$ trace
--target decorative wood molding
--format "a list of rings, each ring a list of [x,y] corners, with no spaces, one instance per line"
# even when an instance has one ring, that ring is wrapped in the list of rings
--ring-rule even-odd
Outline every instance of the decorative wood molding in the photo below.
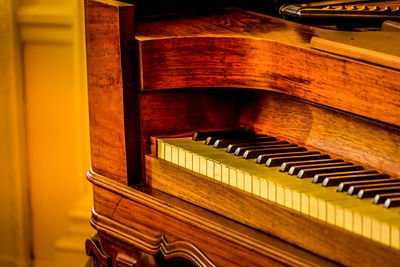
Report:
[[[164,219],[172,220],[182,226],[190,227],[193,235],[206,235],[216,242],[225,244],[238,251],[236,258],[240,263],[249,254],[258,259],[248,258],[257,262],[261,259],[266,262],[280,263],[299,266],[333,265],[329,262],[298,248],[293,247],[286,243],[247,227],[165,194],[157,190],[140,186],[130,187],[125,186],[111,179],[98,174],[90,170],[87,175],[88,180],[95,185],[95,209],[102,212],[100,218],[95,211],[92,218],[92,225],[100,232],[104,229],[111,233],[116,229],[124,229],[117,231],[127,234],[129,238],[125,240],[125,235],[119,235],[119,239],[127,243],[134,242],[136,247],[144,251],[155,253],[159,250],[167,258],[169,254],[174,255],[177,247],[182,247],[196,253],[197,250],[188,244],[177,243],[179,246],[174,243],[162,241],[166,237],[143,234],[143,228],[139,231],[132,228],[139,226],[141,222],[134,211],[141,209],[139,213],[148,212],[155,216],[160,216]],[[218,259],[227,264],[225,256],[218,254],[224,252],[217,249],[218,253],[212,248],[207,253],[213,253]],[[167,226],[161,233],[170,231]],[[131,212],[125,213],[128,206]],[[101,203],[107,203],[106,207]],[[149,226],[154,232],[153,226]],[[203,244],[206,248],[209,244]],[[123,213],[119,212],[122,207]],[[124,224],[118,223],[123,221]]]
[[[85,245],[86,255],[94,257],[93,258],[93,259],[97,265],[104,266],[112,266],[112,261],[110,257],[104,253],[101,247],[99,236],[95,235],[90,238],[86,240]]]
[[[40,4],[42,5],[24,6],[24,5],[19,8],[17,12],[16,19],[20,27],[20,37],[22,42],[38,42],[55,43],[72,44],[74,37],[74,23],[76,14],[74,13],[74,9],[69,5],[57,5],[51,6]]]
[[[384,122],[400,126],[398,90],[399,71],[318,51],[310,48],[309,39],[314,36],[328,36],[332,31],[310,27],[251,12],[230,10],[223,14],[181,18],[173,20],[137,23],[137,32],[135,37],[138,42],[141,88],[145,91],[185,88],[219,87],[260,89],[282,93]],[[380,38],[378,34],[375,38]]]
[[[198,266],[215,266],[208,257],[203,254],[196,246],[186,241],[177,241],[169,242],[166,237],[162,235],[155,237],[122,224],[114,220],[101,215],[97,213],[93,209],[92,214],[91,224],[97,231],[118,239],[143,251],[153,255],[161,253],[166,260],[177,258],[184,258],[190,260]]]

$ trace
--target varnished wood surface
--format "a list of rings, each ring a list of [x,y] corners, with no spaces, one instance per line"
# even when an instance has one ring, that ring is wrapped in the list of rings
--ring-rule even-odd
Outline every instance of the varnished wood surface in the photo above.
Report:
[[[339,35],[334,38],[329,39],[317,37],[313,37],[310,42],[310,47],[327,52],[367,62],[373,64],[379,65],[398,70],[400,70],[400,49],[398,45],[400,42],[400,32],[390,32],[382,31],[380,32],[362,32],[342,34]]]
[[[295,211],[286,208],[223,184],[196,173],[188,171],[180,167],[146,155],[146,175],[150,185],[155,188],[183,199],[189,202],[219,213],[227,217],[264,231],[327,258],[348,266],[396,266],[400,260],[400,252],[391,248],[354,234],[337,227],[324,223]]]
[[[131,69],[127,49],[128,41],[133,35],[133,6],[115,1],[105,3],[92,0],[85,0],[85,7],[87,58],[89,109],[92,167],[97,171],[128,185],[126,142],[124,117],[130,115],[124,113],[124,93],[132,90],[132,73],[125,73]],[[133,134],[138,131],[138,116],[136,111],[136,116],[130,116],[130,128]],[[132,97],[128,102],[132,104],[131,110],[137,108]],[[132,153],[136,151],[131,149]],[[139,141],[137,137],[136,143]]]
[[[174,247],[176,251],[185,253],[180,255],[201,266],[199,253],[205,256],[214,264],[221,266],[277,266],[285,265],[304,266],[331,266],[332,262],[327,261],[317,256],[258,231],[163,193],[151,188],[131,188],[121,185],[110,179],[90,172],[87,177],[94,185],[94,194],[95,204],[92,222],[94,227],[100,232],[114,237],[128,245],[133,246],[153,255],[165,246]],[[188,247],[197,248],[197,252]],[[181,247],[181,243],[186,245]],[[205,262],[204,257],[201,262]]]
[[[157,135],[175,132],[193,132],[197,130],[208,128],[231,128],[236,125],[239,108],[238,92],[235,93],[228,89],[221,89],[217,91],[210,89],[200,89],[180,90],[153,92],[142,92],[140,95],[140,125],[142,152],[143,157],[150,152],[150,135]]]
[[[305,101],[301,101],[296,98],[272,92],[257,91],[253,90],[245,93],[241,98],[243,100],[238,121],[239,126],[254,130],[255,132],[267,134],[302,145],[328,152],[334,156],[346,159],[362,165],[389,173],[400,178],[400,128],[384,124],[347,113],[317,105]]]
[[[262,15],[241,11],[229,10],[227,14],[219,13],[209,16],[187,17],[161,21],[137,23],[137,36],[140,60],[141,90],[157,90],[196,87],[232,87],[253,88],[274,91],[283,93],[392,124],[400,125],[400,118],[398,114],[400,109],[399,84],[400,72],[390,69],[314,50],[309,47],[309,39],[314,36],[329,36],[329,31],[299,25]]]

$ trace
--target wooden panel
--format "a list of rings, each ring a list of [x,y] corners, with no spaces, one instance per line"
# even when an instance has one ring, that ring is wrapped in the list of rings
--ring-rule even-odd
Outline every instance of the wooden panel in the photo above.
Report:
[[[245,224],[267,232],[287,241],[327,258],[341,263],[347,266],[381,265],[394,266],[400,259],[400,252],[393,249],[351,233],[342,229],[319,221],[294,211],[265,200],[210,179],[202,175],[188,171],[180,167],[146,155],[146,176],[152,187],[173,195],[200,206]]]
[[[174,132],[172,135],[176,135],[176,132],[192,132],[199,129],[222,128],[228,128],[236,126],[239,107],[238,98],[240,90],[222,89],[211,89],[204,89],[180,90],[154,92],[142,92],[140,99],[140,122],[142,149],[144,155],[150,152],[150,136]]]
[[[193,87],[238,87],[264,89],[283,93],[392,124],[400,125],[399,111],[400,107],[399,86],[400,72],[393,70],[329,54],[309,48],[309,37],[326,34],[320,30],[274,19],[267,20],[264,15],[253,15],[238,13],[225,16],[219,14],[209,17],[205,16],[188,19],[169,20],[163,23],[157,22],[160,30],[153,30],[152,23],[144,23],[138,26],[140,33],[136,37],[139,42],[139,51],[141,58],[141,90],[154,90]],[[162,35],[161,30],[169,29],[166,33]],[[182,27],[175,27],[179,21]]]
[[[139,147],[137,133],[138,129],[137,101],[132,93],[133,78],[131,58],[128,51],[129,39],[133,37],[133,6],[116,1],[100,2],[93,0],[85,0],[87,59],[89,102],[92,168],[98,172],[124,183],[129,183],[128,179],[125,128],[124,120],[129,118],[130,146]],[[125,119],[124,114],[124,101],[132,106],[126,105],[129,110]],[[132,147],[129,151],[135,151]]]
[[[94,202],[109,203],[109,205],[96,205],[91,224],[101,233],[113,236],[119,240],[115,244],[121,245],[120,252],[129,246],[134,246],[150,254],[164,253],[170,251],[172,256],[180,251],[184,257],[193,261],[199,266],[207,266],[214,263],[218,266],[279,266],[283,265],[302,266],[331,266],[335,264],[317,256],[263,233],[241,224],[235,222],[154,189],[140,187],[130,188],[117,184],[111,180],[91,172],[88,176],[89,180],[94,184]]]
[[[400,128],[370,120],[351,114],[320,106],[281,94],[257,91],[249,91],[240,110],[239,125],[249,128],[261,133],[266,133],[304,145],[314,147],[353,161],[362,163],[388,172],[400,177]]]

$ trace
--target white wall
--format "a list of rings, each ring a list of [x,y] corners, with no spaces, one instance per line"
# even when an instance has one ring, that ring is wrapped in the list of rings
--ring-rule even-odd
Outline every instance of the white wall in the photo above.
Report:
[[[0,176],[0,266],[30,266],[31,254],[34,260],[33,266],[54,266],[55,242],[69,233],[70,214],[87,196],[90,192],[89,184],[84,176],[90,165],[87,99],[83,27],[83,1],[79,0],[68,1],[60,0],[0,0]],[[86,210],[89,219],[90,210]]]
[[[0,266],[29,266],[30,262],[30,244],[29,221],[29,212],[26,162],[23,91],[21,79],[20,50],[17,29],[15,25],[15,19],[14,12],[19,1],[11,0],[0,0],[0,141],[0,253]]]

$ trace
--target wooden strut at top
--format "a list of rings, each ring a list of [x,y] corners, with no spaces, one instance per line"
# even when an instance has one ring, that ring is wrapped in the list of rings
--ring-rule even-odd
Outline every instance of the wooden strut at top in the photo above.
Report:
[[[116,1],[107,1],[85,0],[85,8],[88,84],[92,169],[113,178],[122,183],[129,184],[141,179],[140,170],[141,170],[139,132],[138,97],[134,87],[134,65],[131,47],[134,34],[134,11],[132,5]],[[128,173],[132,173],[130,180],[128,180]]]
[[[282,93],[391,124],[400,126],[400,119],[398,115],[400,110],[400,71],[366,63],[316,50],[310,49],[309,42],[312,37],[327,37],[337,35],[337,32],[302,25],[255,13],[233,9],[229,9],[223,12],[215,12],[209,16],[183,17],[162,21],[138,22],[136,36],[138,42],[140,61],[140,85],[142,90],[146,91],[179,88],[202,87],[236,87],[268,90]],[[376,33],[375,38],[379,38],[380,33]]]

